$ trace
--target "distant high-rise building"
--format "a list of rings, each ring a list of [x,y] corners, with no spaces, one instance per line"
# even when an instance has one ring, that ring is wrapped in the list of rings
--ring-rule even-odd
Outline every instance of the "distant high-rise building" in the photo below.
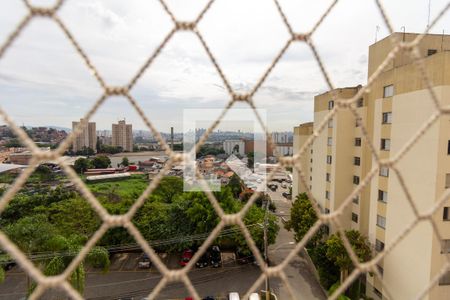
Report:
[[[87,125],[83,129],[81,133],[75,138],[73,145],[73,151],[76,152],[82,150],[84,149],[82,148],[90,148],[96,151],[97,142],[96,127],[96,123],[94,122],[88,122]],[[75,130],[80,123],[84,122],[84,119],[80,119],[80,122],[73,121],[72,124],[72,129]]]
[[[118,122],[118,124],[113,124],[112,127],[112,146],[119,147],[123,147],[121,148],[125,151],[132,152],[133,150],[133,144],[132,125],[130,124],[126,124],[125,120],[123,120]]]

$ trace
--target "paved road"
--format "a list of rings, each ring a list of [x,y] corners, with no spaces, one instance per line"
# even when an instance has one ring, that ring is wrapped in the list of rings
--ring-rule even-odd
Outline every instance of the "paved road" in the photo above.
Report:
[[[288,265],[284,270],[288,278],[291,287],[295,294],[295,299],[304,299],[308,300],[325,299],[327,298],[323,291],[323,290],[313,274],[305,258],[301,256],[296,256]],[[295,246],[293,234],[285,229],[280,219],[279,223],[280,227],[280,231],[277,237],[276,243],[269,247],[269,258],[273,264],[278,264],[282,262],[292,250]],[[277,208],[276,214],[281,217],[285,217],[289,220],[290,209],[292,205],[292,201],[285,198],[280,194],[288,190],[279,187],[277,191],[273,192],[269,190],[269,194],[274,202]],[[276,287],[279,291],[279,299],[291,299],[283,282],[280,282],[280,285]]]
[[[84,297],[88,299],[96,300],[117,299],[121,297],[132,296],[136,299],[141,299],[146,296],[159,281],[161,277],[155,268],[148,270],[140,270],[136,267],[139,254],[127,254],[114,259],[109,272],[105,274],[98,272],[88,271],[86,278]],[[235,291],[244,294],[261,274],[260,268],[252,264],[246,265],[238,265],[233,261],[218,269],[207,268],[203,269],[195,269],[190,272],[190,279],[201,296],[213,295],[225,297],[228,292]],[[296,256],[285,269],[289,282],[295,294],[295,299],[318,300],[327,299],[309,267],[306,260],[300,256]],[[16,271],[7,273],[6,279],[0,286],[0,300],[20,299],[25,295],[26,287],[26,279],[23,273]],[[294,247],[293,234],[285,230],[280,219],[280,231],[275,244],[270,246],[269,251],[270,260],[274,264],[281,263]],[[187,297],[188,292],[182,283],[173,283],[166,286],[157,299],[170,299]],[[277,207],[277,215],[289,216],[291,202],[280,195],[285,190],[280,188],[277,192],[269,192]],[[284,283],[279,278],[272,278],[270,282],[272,290],[282,299],[290,299]],[[177,264],[177,257],[166,257],[162,259],[172,268]]]

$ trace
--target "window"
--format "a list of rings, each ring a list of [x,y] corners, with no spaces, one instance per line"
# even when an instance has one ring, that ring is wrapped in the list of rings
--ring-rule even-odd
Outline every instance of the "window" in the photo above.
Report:
[[[327,144],[328,146],[332,146],[332,137],[328,137]]]
[[[450,271],[446,271],[448,272],[444,274],[439,280],[439,285],[450,285]]]
[[[310,176],[310,181],[312,181],[312,176]]]
[[[383,251],[385,246],[384,242],[380,241],[381,240],[376,239],[375,244],[375,249],[378,253],[379,252]]]
[[[352,202],[355,204],[359,204],[359,196],[357,196],[353,198]]]
[[[447,154],[450,155],[450,141],[449,139],[448,144]]]
[[[446,240],[442,240],[441,245],[441,253],[450,253],[450,239],[444,239]]]
[[[381,228],[385,229],[386,225],[386,218],[379,215],[377,215],[377,226],[381,227]]]
[[[378,190],[378,201],[381,201],[387,203],[387,193],[386,191]]]
[[[358,223],[358,215],[354,213],[352,213],[352,220],[353,222]]]
[[[330,182],[331,175],[330,174],[330,173],[326,173],[326,181],[329,182]]]
[[[331,211],[327,208],[325,208],[324,212],[325,210],[325,214],[329,214],[330,212]]]
[[[444,207],[443,212],[443,221],[450,221],[450,207]]]
[[[427,56],[429,56],[433,55],[437,53],[437,49],[428,49],[427,54]]]
[[[329,110],[333,109],[334,105],[334,101],[332,100],[328,102],[328,110]]]
[[[314,171],[313,170],[311,166],[310,168],[310,172]]]
[[[355,138],[355,146],[360,147],[361,145],[361,138]]]
[[[361,118],[357,118],[355,122],[355,127],[359,127],[362,121],[362,119]]]
[[[359,166],[360,166],[360,157],[354,157],[354,165]]]
[[[379,174],[380,176],[387,177],[389,176],[389,168],[385,166],[381,166],[383,167],[380,167]]]
[[[386,112],[382,114],[382,123],[385,124],[391,124],[392,122],[392,112]]]
[[[310,152],[311,152],[312,155],[313,153],[313,149],[312,148]]]
[[[312,157],[310,160],[311,164],[313,161]]]
[[[386,151],[390,150],[390,139],[381,139],[381,150],[385,150]]]
[[[373,291],[381,300],[383,297],[382,293],[376,288],[374,288]]]
[[[327,156],[327,164],[331,164],[332,162],[332,156],[328,155]]]
[[[363,98],[359,98],[361,99],[358,99],[357,103],[357,107],[363,107],[364,103],[364,99]]]
[[[328,122],[328,128],[333,128],[333,119],[329,119]]]
[[[360,181],[360,180],[359,176],[353,176],[353,184],[358,185]]]
[[[449,173],[447,174],[446,175],[445,182],[445,186],[446,190],[448,188],[450,188],[450,173]]]
[[[376,266],[381,276],[383,276],[384,272],[384,270],[381,266],[377,265]]]
[[[392,85],[388,85],[383,88],[383,96],[384,98],[388,97],[392,97],[394,94],[394,86]]]
[[[325,197],[326,199],[330,199],[330,195],[329,191],[326,191],[325,193]]]

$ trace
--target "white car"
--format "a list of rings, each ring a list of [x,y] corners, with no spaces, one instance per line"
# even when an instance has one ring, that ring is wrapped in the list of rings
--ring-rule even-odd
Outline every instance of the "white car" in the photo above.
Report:
[[[252,293],[249,298],[249,300],[259,300],[261,299],[259,295],[256,293]]]
[[[236,292],[233,292],[229,293],[228,299],[231,300],[240,300],[240,297],[238,293]]]

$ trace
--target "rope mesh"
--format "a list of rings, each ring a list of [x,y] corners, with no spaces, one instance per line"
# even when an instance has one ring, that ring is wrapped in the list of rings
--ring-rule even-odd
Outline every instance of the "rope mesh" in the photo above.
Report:
[[[331,224],[340,232],[345,247],[355,267],[353,271],[342,284],[328,299],[335,299],[351,285],[360,275],[371,272],[381,280],[385,295],[392,299],[391,288],[384,283],[376,265],[411,232],[419,222],[429,222],[437,239],[442,240],[438,227],[432,217],[450,197],[450,189],[445,193],[424,213],[419,213],[401,173],[396,166],[398,162],[420,139],[441,116],[450,114],[450,109],[440,105],[424,66],[424,62],[418,54],[419,44],[425,35],[449,9],[450,3],[442,9],[425,32],[410,42],[403,42],[393,39],[394,47],[368,80],[367,85],[363,87],[351,99],[337,99],[335,107],[326,115],[309,139],[293,157],[279,157],[278,168],[293,167],[299,172],[300,179],[307,189],[308,185],[300,163],[300,159],[333,117],[340,110],[350,110],[356,119],[361,118],[353,104],[369,89],[374,81],[398,53],[407,53],[413,59],[436,107],[435,111],[416,133],[395,156],[387,160],[381,160],[363,123],[361,125],[362,133],[374,159],[375,165],[339,208],[330,214],[322,214],[316,202],[311,201],[319,218],[316,223],[283,261],[275,266],[266,266],[264,260],[243,221],[244,216],[260,194],[254,193],[242,210],[235,214],[225,214],[200,173],[198,175],[205,193],[221,221],[210,234],[186,267],[178,270],[169,270],[131,221],[136,212],[143,204],[146,198],[153,192],[172,165],[190,160],[189,155],[172,152],[158,131],[147,117],[130,92],[161,51],[178,31],[191,31],[197,37],[220,77],[229,95],[229,100],[222,114],[204,134],[196,145],[198,147],[204,143],[209,135],[219,124],[226,113],[237,102],[246,102],[253,110],[261,127],[265,130],[270,147],[274,150],[274,144],[270,134],[258,113],[252,99],[255,94],[290,46],[294,43],[305,43],[311,50],[329,89],[333,91],[335,87],[315,46],[312,38],[317,29],[333,9],[338,1],[333,1],[309,32],[298,33],[294,31],[278,0],[274,0],[274,9],[278,13],[290,36],[280,51],[249,93],[239,93],[234,90],[197,26],[215,1],[210,0],[192,22],[179,21],[164,0],[158,0],[173,23],[173,29],[167,34],[131,80],[123,86],[110,86],[104,80],[83,49],[57,13],[65,1],[59,0],[51,7],[39,7],[32,4],[27,0],[23,0],[28,10],[26,15],[0,46],[0,60],[17,38],[35,18],[45,18],[53,21],[65,35],[103,89],[103,93],[90,110],[85,114],[84,119],[55,150],[48,152],[41,151],[22,129],[16,124],[0,106],[0,115],[20,140],[32,153],[30,164],[16,179],[0,200],[0,214],[40,163],[46,160],[56,160],[70,179],[102,220],[102,224],[76,256],[62,274],[55,276],[45,276],[11,240],[0,230],[0,245],[38,285],[28,299],[37,299],[47,290],[53,288],[63,289],[72,299],[83,299],[79,292],[69,284],[68,278],[108,229],[115,227],[125,227],[163,276],[147,298],[154,299],[168,283],[177,281],[183,283],[191,295],[196,299],[200,298],[188,275],[195,263],[227,225],[237,225],[241,230],[262,271],[261,275],[247,291],[245,299],[261,285],[266,277],[279,277],[286,286],[291,299],[296,299],[284,269],[305,246],[309,239],[325,224]],[[82,131],[91,117],[111,96],[122,96],[126,98],[161,145],[169,159],[163,171],[160,172],[126,213],[122,215],[110,215],[70,166],[61,157]],[[415,218],[385,249],[368,262],[360,263],[345,234],[339,218],[344,209],[352,204],[352,199],[366,187],[382,166],[389,167],[395,173],[413,211]],[[447,262],[417,297],[417,299],[424,297],[445,273],[450,270],[450,257],[445,255]],[[389,32],[394,32],[388,15],[379,0],[375,0],[376,5]],[[267,181],[271,180],[277,170],[273,170],[267,177]],[[311,200],[315,199],[311,190],[306,190]]]

